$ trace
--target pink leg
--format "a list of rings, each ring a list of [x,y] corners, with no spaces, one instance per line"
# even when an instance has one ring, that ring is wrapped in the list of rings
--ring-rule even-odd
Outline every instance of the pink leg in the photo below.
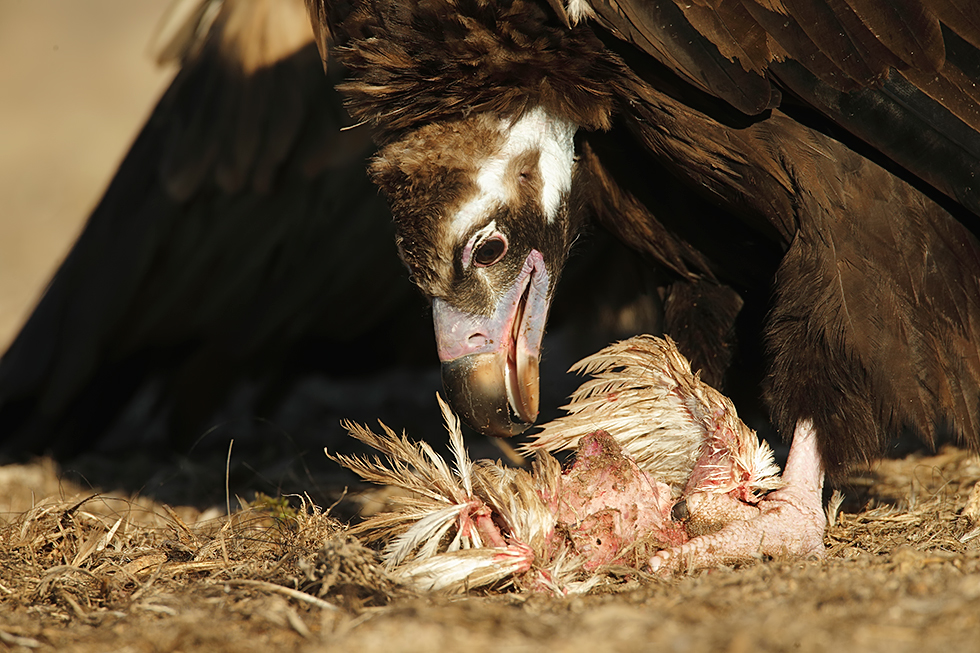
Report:
[[[718,532],[693,539],[685,544],[658,552],[650,561],[651,570],[666,572],[710,567],[753,559],[761,556],[804,558],[825,556],[823,538],[826,522],[822,501],[824,475],[817,446],[815,429],[808,419],[797,424],[783,477],[784,487],[772,493],[759,503],[761,514],[753,519],[733,522]]]

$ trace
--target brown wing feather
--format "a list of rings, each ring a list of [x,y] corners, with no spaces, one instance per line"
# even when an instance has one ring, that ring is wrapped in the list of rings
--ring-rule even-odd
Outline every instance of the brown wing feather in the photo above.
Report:
[[[769,216],[789,246],[776,278],[776,294],[767,330],[771,359],[768,399],[778,426],[787,433],[799,419],[812,418],[819,432],[828,434],[821,444],[827,471],[839,478],[847,463],[880,453],[888,434],[907,426],[930,441],[937,430],[949,429],[971,444],[980,439],[980,275],[980,246],[968,229],[919,191],[841,144],[778,113],[745,129],[732,129],[648,87],[637,115],[637,132],[684,180],[717,188],[735,214],[746,210]]]
[[[939,18],[942,23],[951,29],[976,48],[980,48],[980,4],[972,0],[929,0],[929,5]]]
[[[945,58],[944,42],[937,15],[931,11],[919,0],[892,0],[886,3],[879,0],[846,0],[847,5],[868,29],[871,37],[876,39],[907,66],[924,71],[934,72],[942,68]],[[839,4],[842,0],[834,0]]]
[[[919,89],[966,124],[975,127],[980,125],[980,57],[977,50],[954,34],[947,34],[946,61],[941,70],[936,72],[914,68],[903,71],[901,75]]]
[[[900,64],[900,59],[887,51],[849,6],[841,0],[784,0],[786,7],[803,30],[824,54],[837,65],[853,80],[863,86],[873,84],[886,74],[889,66]]]
[[[701,2],[680,2],[676,3],[692,26],[695,29],[718,48],[721,55],[730,60],[737,61],[747,70],[762,74],[774,56],[770,46],[772,40],[759,23],[753,19],[740,0],[721,0],[708,4]]]
[[[829,55],[822,51],[793,16],[772,10],[760,3],[746,2],[744,6],[749,14],[760,24],[773,41],[772,48],[774,55],[772,63],[787,59],[803,62],[806,68],[824,82],[836,89],[844,91],[856,89],[857,85]]]
[[[842,92],[879,84],[893,67],[924,86],[937,74],[960,91],[939,93],[934,83],[927,91],[932,98],[958,115],[967,114],[971,121],[974,110],[964,110],[962,98],[970,85],[955,73],[943,74],[947,49],[941,23],[975,47],[980,43],[980,5],[966,0],[784,0],[778,2],[758,0],[700,0],[694,3],[677,0],[613,0],[591,3],[601,22],[622,38],[633,43],[690,82],[748,113],[757,113],[766,107],[761,75],[779,76],[769,66],[786,58],[797,61],[822,82]],[[968,122],[975,128],[980,128],[980,122]]]
[[[755,77],[789,91],[795,102],[811,106],[906,170],[980,215],[980,98],[980,4],[966,0],[718,0],[611,0],[592,3],[601,21],[622,38],[633,43],[690,82],[743,112],[758,113],[765,97],[777,98],[736,82],[731,72],[761,71],[766,77]],[[755,47],[738,48],[743,42]]]
[[[152,374],[162,381],[162,392],[173,405],[171,436],[196,436],[232,385],[248,375],[274,377],[299,342],[346,342],[398,314],[401,328],[417,323],[425,336],[423,311],[410,309],[419,301],[394,253],[390,213],[367,178],[364,167],[374,148],[367,128],[341,130],[352,123],[330,82],[325,78],[302,0],[224,0],[214,21],[178,32],[184,41],[172,43],[169,52],[182,60],[182,69],[154,111],[31,318],[0,363],[0,431],[8,451],[48,449],[62,454],[88,445],[84,438],[101,436],[133,392]],[[200,22],[208,12],[198,11],[191,16]]]
[[[195,194],[204,182],[216,180],[224,192],[234,194],[256,185],[266,191],[271,173],[282,166],[285,154],[291,150],[309,107],[302,107],[295,66],[282,66],[272,75],[269,70],[309,45],[313,37],[303,4],[297,0],[274,2],[270,0],[222,2],[201,0],[202,10],[193,13],[190,21],[195,28],[180,30],[177,39],[164,47],[167,55],[198,71],[197,78],[184,83],[195,85],[196,102],[186,102],[173,91],[161,100],[161,110],[172,114],[162,172],[167,191],[177,200],[185,200]]]
[[[811,410],[816,424],[838,436],[824,444],[822,453],[828,471],[838,475],[848,461],[867,458],[882,450],[889,434],[905,426],[932,443],[935,430],[950,430],[967,442],[976,443],[980,434],[980,350],[976,345],[980,338],[980,246],[964,227],[950,218],[941,208],[868,161],[857,162],[841,182],[837,199],[809,197],[808,216],[780,268],[769,335],[773,366],[769,393],[778,423],[786,429]],[[861,220],[839,220],[839,211],[860,211]]]
[[[753,34],[750,23],[727,24],[723,15],[715,11],[691,12],[700,27],[710,26],[717,43],[713,42],[695,28],[679,7],[669,0],[658,2],[611,1],[592,4],[599,22],[619,36],[655,58],[686,81],[727,101],[745,114],[758,114],[770,107],[778,97],[759,69],[750,60],[744,63],[728,58],[736,43],[751,43],[754,35],[758,43],[759,33]],[[755,56],[759,54],[757,50],[751,50]]]

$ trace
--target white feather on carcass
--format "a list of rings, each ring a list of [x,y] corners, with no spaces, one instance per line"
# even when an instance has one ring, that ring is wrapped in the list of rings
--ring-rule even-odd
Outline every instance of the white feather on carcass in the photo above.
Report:
[[[456,415],[438,398],[450,436],[452,467],[425,442],[413,442],[382,424],[383,436],[355,424],[346,424],[352,436],[380,451],[384,459],[326,454],[372,483],[397,486],[412,493],[392,500],[394,511],[373,516],[352,530],[368,540],[384,542],[384,564],[398,580],[422,590],[464,591],[481,587],[506,586],[564,594],[587,591],[611,578],[606,571],[623,565],[641,569],[653,552],[720,528],[732,520],[749,518],[763,494],[781,485],[770,448],[739,420],[731,401],[699,380],[671,340],[641,336],[612,345],[579,363],[572,369],[594,375],[571,397],[567,416],[546,424],[527,448],[537,454],[530,471],[506,467],[488,460],[472,461],[466,452]],[[564,470],[549,451],[577,448],[575,464]],[[683,502],[682,518],[674,510]]]
[[[739,419],[733,403],[719,392],[701,381],[669,337],[637,336],[609,346],[575,364],[570,371],[594,376],[571,395],[569,404],[563,407],[569,414],[545,425],[524,448],[526,452],[576,449],[582,437],[599,429],[608,431],[641,468],[656,475],[658,479],[673,485],[686,485],[694,468],[708,448],[724,452],[719,461],[722,465],[706,482],[731,483],[750,475],[743,481],[758,492],[779,488],[779,470],[774,462],[771,450]]]

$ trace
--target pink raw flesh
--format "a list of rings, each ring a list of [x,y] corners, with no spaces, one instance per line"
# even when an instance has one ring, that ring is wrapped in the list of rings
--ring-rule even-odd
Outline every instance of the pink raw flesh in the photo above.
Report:
[[[558,523],[568,534],[577,552],[587,558],[585,569],[593,570],[602,565],[612,563],[631,564],[631,560],[622,560],[621,556],[632,544],[645,543],[655,547],[676,546],[689,540],[682,525],[671,520],[670,513],[673,503],[669,486],[655,480],[638,468],[634,461],[624,454],[619,444],[605,431],[597,431],[582,439],[577,452],[575,464],[562,476],[558,500]]]
[[[783,475],[784,487],[766,496],[753,508],[758,512],[749,518],[732,521],[717,532],[694,538],[684,544],[660,551],[650,559],[650,570],[663,573],[677,572],[687,568],[703,568],[747,560],[761,556],[792,558],[821,558],[825,556],[824,537],[827,522],[822,505],[822,495],[824,475],[816,442],[816,434],[811,422],[807,420],[797,424],[785,471]]]

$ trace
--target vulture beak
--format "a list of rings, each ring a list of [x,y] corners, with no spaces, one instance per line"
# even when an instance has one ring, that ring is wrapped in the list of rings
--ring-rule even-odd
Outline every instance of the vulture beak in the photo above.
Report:
[[[540,350],[547,314],[549,281],[542,254],[532,249],[515,281],[496,302],[490,315],[468,313],[439,298],[433,299],[433,317],[442,371],[443,384],[450,403],[471,426],[487,435],[507,437],[521,433],[529,427],[537,417],[539,401],[539,382],[538,377]]]

